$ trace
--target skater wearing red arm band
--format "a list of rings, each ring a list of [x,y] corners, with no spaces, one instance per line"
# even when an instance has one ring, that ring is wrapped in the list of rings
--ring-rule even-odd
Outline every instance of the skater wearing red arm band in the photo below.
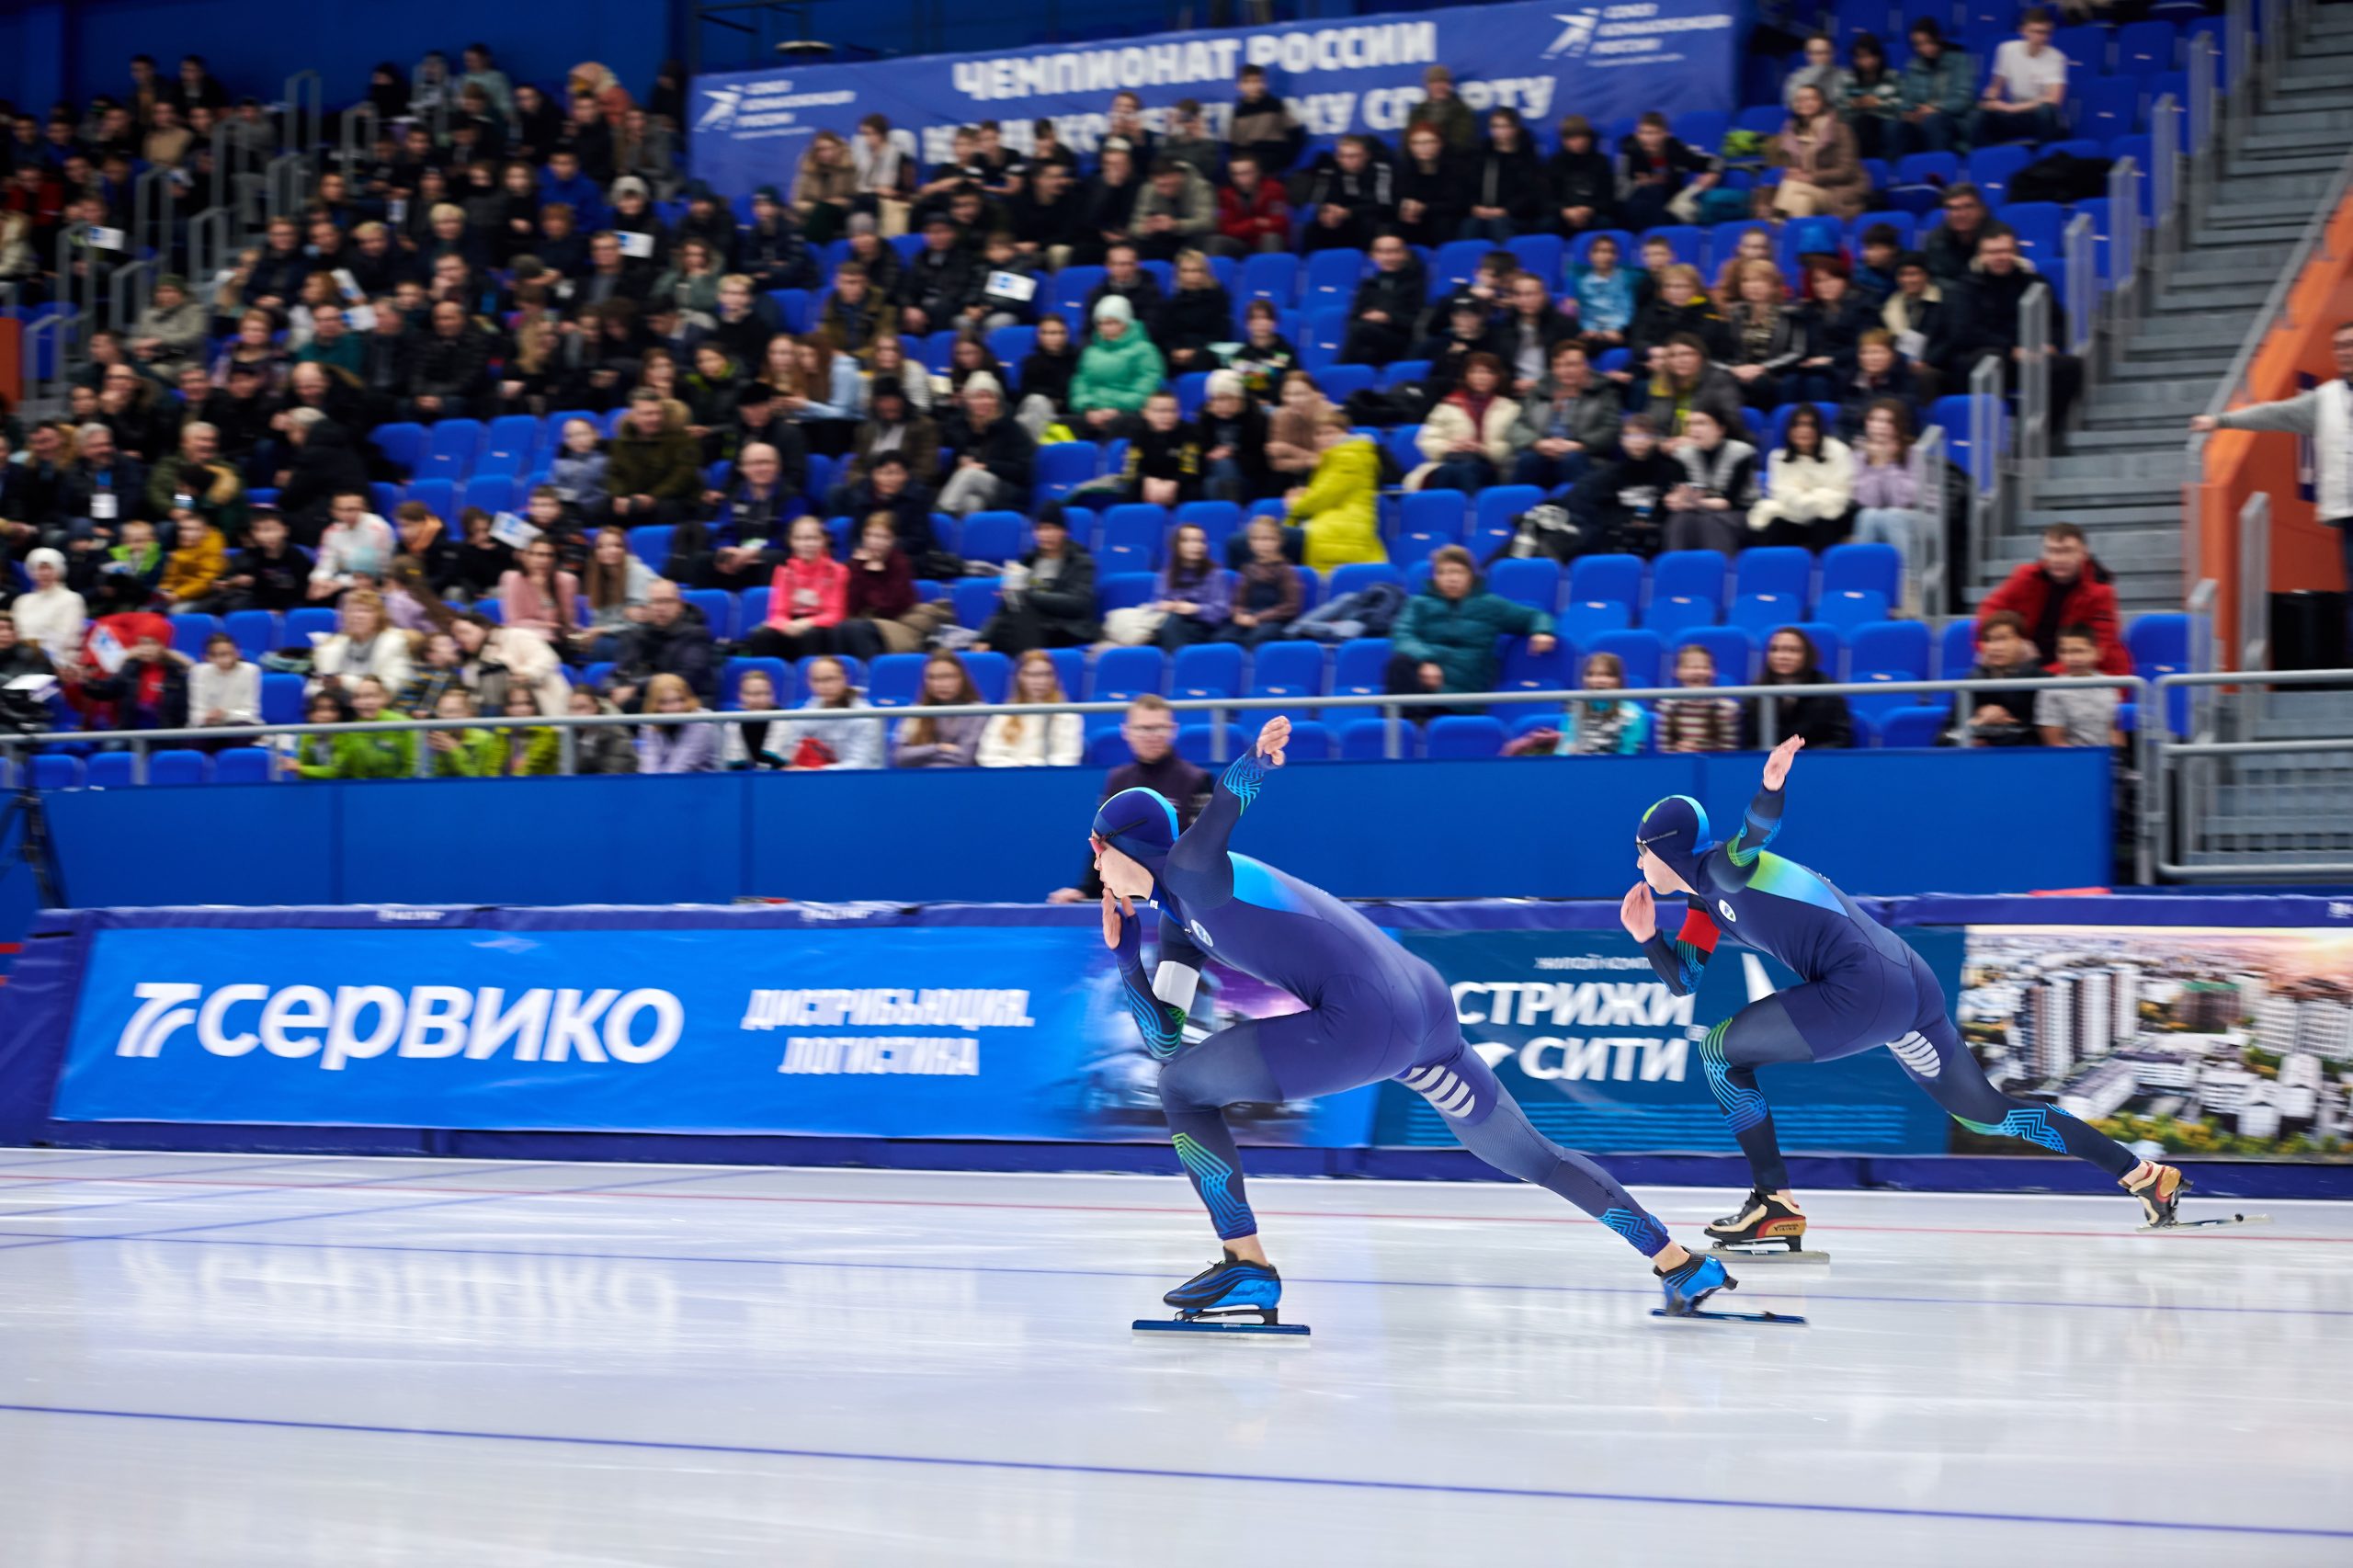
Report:
[[[1177,1153],[1224,1244],[1222,1259],[1164,1299],[1188,1318],[1251,1311],[1273,1324],[1282,1285],[1261,1244],[1223,1107],[1313,1097],[1397,1078],[1432,1101],[1467,1149],[1494,1166],[1568,1199],[1654,1261],[1669,1314],[1685,1315],[1732,1280],[1716,1260],[1694,1256],[1671,1241],[1665,1227],[1594,1163],[1543,1138],[1460,1034],[1450,991],[1437,972],[1333,895],[1227,847],[1230,835],[1273,769],[1282,767],[1290,722],[1269,720],[1251,751],[1228,767],[1198,821],[1179,836],[1171,803],[1151,790],[1124,790],[1099,807],[1091,835],[1104,885],[1103,934],[1117,954],[1129,1003],[1161,1072],[1160,1093]],[[1183,1044],[1184,1004],[1154,990],[1143,961],[1139,902],[1159,902],[1158,958],[1163,976],[1197,971],[1203,952],[1300,998],[1307,1011],[1239,1022],[1190,1046]]]
[[[1779,960],[1802,983],[1753,1003],[1707,1034],[1700,1048],[1710,1085],[1754,1173],[1755,1189],[1739,1210],[1708,1227],[1720,1245],[1752,1251],[1775,1241],[1798,1253],[1805,1230],[1755,1068],[1769,1062],[1833,1061],[1885,1044],[1917,1085],[1957,1119],[1979,1132],[2007,1134],[2098,1165],[2142,1202],[2151,1227],[2171,1226],[2185,1181],[2177,1168],[2150,1163],[2061,1109],[2003,1094],[1989,1083],[1950,1021],[1940,987],[1923,960],[1816,872],[1767,851],[1781,823],[1784,782],[1803,741],[1793,736],[1773,751],[1739,832],[1726,843],[1711,842],[1706,811],[1688,796],[1672,796],[1650,807],[1636,832],[1638,862],[1644,880],[1624,896],[1620,917],[1670,989],[1681,995],[1693,991],[1720,936]],[[1653,892],[1688,894],[1689,905],[1677,939],[1669,940],[1657,927]]]

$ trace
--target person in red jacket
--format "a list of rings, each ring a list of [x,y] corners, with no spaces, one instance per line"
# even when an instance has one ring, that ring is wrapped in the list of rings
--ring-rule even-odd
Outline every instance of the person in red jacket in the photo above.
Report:
[[[844,565],[831,557],[825,526],[814,517],[803,516],[792,524],[790,534],[790,555],[773,573],[767,620],[745,640],[748,655],[774,657],[794,662],[804,656],[835,652],[835,628],[845,616],[848,573]]]
[[[1980,606],[1976,622],[1981,629],[1991,615],[2005,610],[2018,614],[2046,668],[2058,674],[2057,643],[2062,629],[2080,623],[2095,630],[2100,652],[2099,672],[2111,675],[2132,674],[2131,659],[2121,640],[2118,602],[2108,571],[2091,557],[2082,529],[2063,521],[2045,528],[2040,562],[2020,564]]]
[[[1228,182],[1218,189],[1220,239],[1212,243],[1220,252],[1238,258],[1257,252],[1279,252],[1290,248],[1290,215],[1280,183],[1266,177],[1255,155],[1239,152],[1228,162]]]

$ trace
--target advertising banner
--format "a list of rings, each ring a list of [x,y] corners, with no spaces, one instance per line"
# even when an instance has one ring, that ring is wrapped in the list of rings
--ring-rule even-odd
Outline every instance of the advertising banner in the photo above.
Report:
[[[1154,1066],[1122,1000],[1111,958],[1094,927],[837,926],[809,929],[106,929],[94,934],[51,1114],[71,1120],[1155,1142],[1165,1138]],[[1368,1091],[1310,1104],[1245,1108],[1234,1119],[1244,1142],[1355,1146],[1366,1142],[1373,1095]],[[1203,1023],[1297,1009],[1294,1000],[1214,969],[1195,1015]]]
[[[1795,979],[1777,963],[1727,944],[1717,952],[1697,994],[1677,998],[1656,977],[1650,963],[1621,932],[1406,930],[1398,939],[1438,969],[1452,989],[1463,1034],[1526,1108],[1533,1125],[1561,1144],[1588,1152],[1733,1152],[1736,1147],[1702,1071],[1697,1044],[1711,1026]],[[1945,1152],[1948,1120],[1884,1051],[1872,1051],[1832,1063],[1764,1067],[1759,1074],[1785,1148],[1790,1153],[1911,1153]],[[1386,1085],[1374,1131],[1377,1143],[1446,1145],[1454,1141],[1442,1118],[1419,1094]],[[1949,989],[1958,968],[1960,940],[1953,932],[1906,931]]]
[[[1421,96],[1424,70],[1447,64],[1472,108],[1511,107],[1544,125],[1573,110],[1598,122],[1651,110],[1732,110],[1742,13],[1725,0],[1635,0],[1603,6],[1503,5],[1237,28],[1165,33],[1097,43],[697,75],[688,113],[693,174],[731,195],[764,183],[788,184],[812,133],[824,128],[847,135],[863,116],[879,112],[915,135],[926,164],[947,158],[953,126],[997,119],[1008,144],[1027,152],[1032,121],[1051,118],[1065,145],[1091,154],[1105,129],[1111,95],[1125,88],[1140,95],[1150,128],[1162,130],[1167,107],[1185,97],[1200,101],[1215,132],[1223,134],[1240,68],[1256,63],[1312,136],[1366,131],[1392,141]]]
[[[2353,1159],[2353,1119],[2348,1119],[2348,1081],[2353,1081],[2353,930],[2246,927],[2034,926],[1971,926],[1956,1019],[1995,1084],[2029,1097],[2048,1098],[2125,1142],[2185,1155]],[[1973,1151],[1992,1144],[1957,1127],[1956,1148]]]

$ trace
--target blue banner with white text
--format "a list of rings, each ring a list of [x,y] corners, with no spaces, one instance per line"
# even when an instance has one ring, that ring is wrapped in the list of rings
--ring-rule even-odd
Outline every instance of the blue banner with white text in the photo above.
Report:
[[[1167,108],[1182,98],[1199,100],[1214,133],[1223,136],[1239,69],[1256,63],[1313,137],[1365,131],[1392,141],[1423,95],[1423,72],[1433,63],[1450,67],[1462,99],[1476,110],[1509,106],[1540,125],[1574,111],[1598,123],[1651,110],[1732,110],[1744,13],[1728,0],[1637,0],[1603,6],[1503,5],[1152,35],[1095,43],[697,75],[688,113],[693,174],[731,197],[768,182],[788,187],[810,136],[822,128],[846,134],[872,112],[914,133],[926,164],[945,160],[953,127],[995,118],[1008,145],[1026,153],[1034,119],[1051,119],[1063,143],[1091,155],[1106,129],[1110,97],[1122,89],[1139,94],[1150,129],[1163,130]]]

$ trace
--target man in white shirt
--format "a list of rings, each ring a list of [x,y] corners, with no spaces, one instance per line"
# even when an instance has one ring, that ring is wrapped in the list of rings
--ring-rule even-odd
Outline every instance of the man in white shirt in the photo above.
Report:
[[[2048,142],[2064,137],[2063,107],[2066,93],[2067,58],[2051,43],[2054,28],[2051,12],[2036,6],[2022,14],[2019,38],[2000,45],[1971,127],[1971,141],[1980,146],[2004,141]]]
[[[329,600],[364,578],[369,585],[380,584],[392,560],[395,539],[388,522],[367,510],[369,496],[358,491],[344,491],[332,498],[332,521],[320,539],[314,568],[310,578],[309,596],[313,600]]]

